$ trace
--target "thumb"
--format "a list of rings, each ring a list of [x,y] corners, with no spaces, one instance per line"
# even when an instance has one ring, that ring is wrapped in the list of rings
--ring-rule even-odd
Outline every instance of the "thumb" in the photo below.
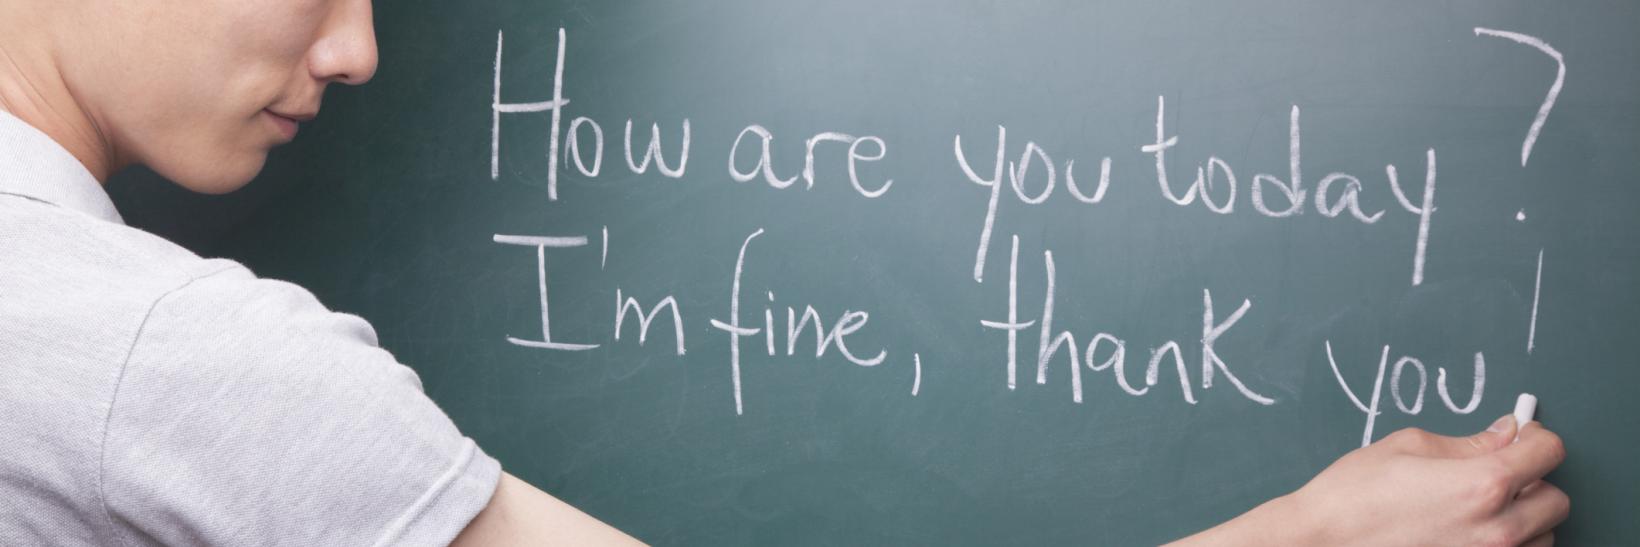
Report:
[[[1470,456],[1488,453],[1508,445],[1512,442],[1516,435],[1517,425],[1512,414],[1507,414],[1494,421],[1486,430],[1465,438],[1468,449],[1466,455]]]

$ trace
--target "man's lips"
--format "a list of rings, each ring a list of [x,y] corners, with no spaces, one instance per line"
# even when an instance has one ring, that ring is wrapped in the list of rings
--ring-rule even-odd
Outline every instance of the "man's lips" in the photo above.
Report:
[[[289,113],[268,109],[267,111],[273,115],[285,118],[300,123],[305,123],[314,120],[317,115],[317,111],[309,111]]]
[[[268,109],[263,110],[272,121],[280,133],[286,140],[290,140],[294,138],[298,131],[300,123],[313,120],[316,116],[316,113],[282,113]]]

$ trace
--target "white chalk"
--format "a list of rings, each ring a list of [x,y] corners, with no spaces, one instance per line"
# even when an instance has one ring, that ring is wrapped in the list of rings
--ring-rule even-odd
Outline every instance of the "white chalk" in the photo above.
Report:
[[[1537,403],[1537,399],[1534,395],[1526,393],[1521,393],[1517,399],[1514,412],[1514,416],[1517,426],[1517,433],[1515,438],[1518,442],[1519,432],[1527,423],[1533,420]]]

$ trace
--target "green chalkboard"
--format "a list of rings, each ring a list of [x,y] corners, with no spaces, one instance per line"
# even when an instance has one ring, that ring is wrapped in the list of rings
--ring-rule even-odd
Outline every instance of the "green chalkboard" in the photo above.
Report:
[[[243,196],[194,199],[137,177],[115,186],[131,221],[311,289],[329,306],[370,319],[387,349],[419,372],[431,397],[508,470],[640,538],[658,544],[1154,544],[1197,531],[1297,487],[1341,454],[1404,426],[1455,434],[1480,430],[1526,390],[1541,396],[1540,418],[1564,436],[1571,456],[1550,478],[1575,499],[1560,544],[1619,545],[1639,537],[1640,364],[1632,347],[1640,317],[1640,61],[1633,3],[1449,2],[590,2],[403,0],[377,4],[381,70],[368,86],[331,91],[322,114]],[[643,160],[656,133],[660,157]]]

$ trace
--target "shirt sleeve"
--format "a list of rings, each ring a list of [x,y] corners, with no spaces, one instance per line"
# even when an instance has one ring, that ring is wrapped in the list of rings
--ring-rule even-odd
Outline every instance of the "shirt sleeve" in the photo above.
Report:
[[[360,318],[327,310],[307,291],[288,283],[257,278],[236,265],[173,290],[157,302],[144,323],[121,374],[104,432],[101,485],[109,524],[123,544],[208,545],[446,545],[487,505],[500,477],[500,465],[460,433],[448,417],[424,393],[418,375],[378,346],[374,330]]]

